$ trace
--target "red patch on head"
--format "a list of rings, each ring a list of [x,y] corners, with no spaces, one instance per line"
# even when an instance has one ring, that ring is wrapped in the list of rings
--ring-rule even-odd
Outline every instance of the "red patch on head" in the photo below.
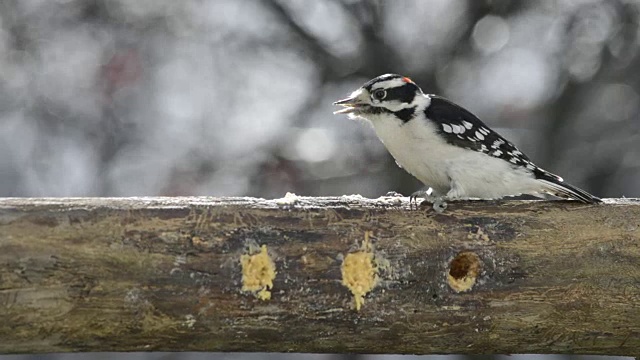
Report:
[[[403,81],[406,83],[412,83],[412,80],[411,79],[407,77],[403,77],[402,80]]]

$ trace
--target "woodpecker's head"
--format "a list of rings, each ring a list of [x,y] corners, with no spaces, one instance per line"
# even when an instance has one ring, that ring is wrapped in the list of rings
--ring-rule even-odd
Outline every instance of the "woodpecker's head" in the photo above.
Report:
[[[394,74],[386,74],[377,77],[367,82],[363,86],[352,93],[348,98],[335,102],[334,105],[339,105],[345,107],[333,113],[335,114],[348,114],[350,118],[359,117],[374,121],[379,117],[375,115],[395,115],[395,117],[404,122],[411,120],[415,114],[416,108],[420,102],[425,100],[422,90],[412,81],[409,78]]]

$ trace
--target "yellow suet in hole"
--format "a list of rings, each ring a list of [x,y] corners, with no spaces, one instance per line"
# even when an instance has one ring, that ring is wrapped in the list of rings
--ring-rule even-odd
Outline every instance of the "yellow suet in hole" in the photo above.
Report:
[[[251,255],[245,254],[241,256],[243,291],[252,292],[261,300],[269,300],[271,297],[271,291],[276,274],[276,270],[275,265],[268,254],[266,245],[262,245],[258,253]]]
[[[374,288],[378,281],[378,268],[375,260],[375,256],[372,250],[372,246],[369,241],[369,232],[366,232],[364,241],[361,247],[361,250],[347,254],[344,259],[342,266],[342,283],[350,290],[354,297],[355,307],[359,311],[364,303],[364,296]]]

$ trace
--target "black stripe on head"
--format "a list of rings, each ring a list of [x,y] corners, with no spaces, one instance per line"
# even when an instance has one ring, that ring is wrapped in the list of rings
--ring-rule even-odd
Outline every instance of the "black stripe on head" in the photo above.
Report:
[[[394,115],[405,123],[409,122],[411,120],[415,117],[415,113],[416,107],[406,108],[395,112],[383,107],[373,107],[370,109],[370,113],[375,114],[382,114],[384,113]]]
[[[390,101],[397,100],[403,103],[412,103],[418,90],[418,86],[413,83],[405,83],[403,86],[397,87],[387,89],[387,95],[383,101]]]
[[[385,74],[380,76],[379,76],[369,81],[363,85],[363,88],[370,92],[373,86],[377,83],[389,80],[398,78],[402,78],[402,76],[395,74]]]

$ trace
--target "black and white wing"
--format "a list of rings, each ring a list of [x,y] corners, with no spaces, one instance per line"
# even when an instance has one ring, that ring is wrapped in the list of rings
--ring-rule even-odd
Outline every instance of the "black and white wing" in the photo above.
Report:
[[[489,156],[501,159],[510,163],[515,167],[525,168],[532,173],[534,177],[546,185],[550,194],[565,198],[573,198],[589,204],[602,201],[585,191],[564,182],[562,178],[538,167],[523,153],[514,145],[484,124],[478,117],[460,106],[442,97],[435,95],[428,95],[431,100],[430,104],[425,110],[426,117],[435,123],[438,132],[449,144],[487,154]]]

